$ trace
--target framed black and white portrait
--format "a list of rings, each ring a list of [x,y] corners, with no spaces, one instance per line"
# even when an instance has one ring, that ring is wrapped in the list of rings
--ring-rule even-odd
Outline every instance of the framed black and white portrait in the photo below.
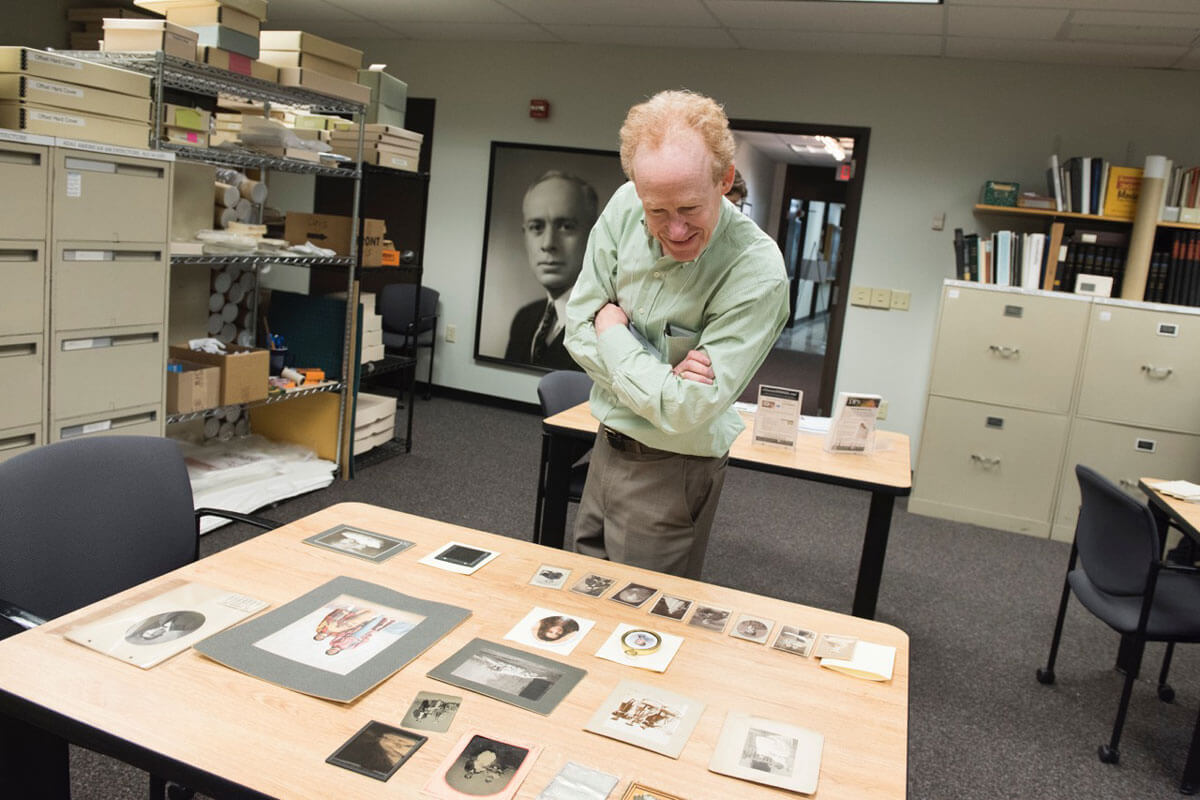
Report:
[[[563,346],[566,302],[582,267],[588,236],[598,214],[625,179],[617,152],[492,141],[474,358],[544,371],[577,368]]]

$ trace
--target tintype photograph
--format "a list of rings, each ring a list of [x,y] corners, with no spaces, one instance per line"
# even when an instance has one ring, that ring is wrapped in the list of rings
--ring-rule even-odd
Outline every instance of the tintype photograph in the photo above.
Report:
[[[784,625],[780,629],[779,633],[771,646],[776,649],[805,657],[809,656],[817,636],[815,632],[797,627]]]
[[[697,605],[696,609],[687,624],[720,633],[724,631],[732,613],[732,610],[704,605]]]
[[[565,585],[572,571],[566,568],[543,564],[539,567],[529,582],[531,585],[540,586],[545,588],[560,589]]]
[[[500,738],[473,728],[464,735],[437,768],[424,787],[425,793],[440,798],[485,797],[494,800],[508,800],[515,795],[540,753],[540,746],[508,737]]]
[[[625,182],[617,152],[492,141],[475,346],[475,358],[539,370],[578,369],[563,345],[566,302],[581,271],[589,233],[599,214],[615,190]]]
[[[447,731],[462,702],[462,697],[422,691],[416,695],[400,724],[405,726],[437,732]]]
[[[428,673],[430,677],[498,699],[541,714],[549,714],[582,678],[587,671],[554,660],[496,643],[476,638]]]
[[[674,620],[681,621],[686,615],[692,605],[692,601],[667,594],[663,594],[650,609],[650,614]]]
[[[381,562],[413,546],[413,542],[384,535],[347,525],[340,525],[305,539],[305,543],[375,562]]]
[[[593,573],[589,573],[571,587],[570,591],[594,597],[600,597],[614,584],[615,579],[606,577]]]
[[[632,582],[622,588],[610,598],[615,601],[634,608],[638,608],[645,604],[658,590],[655,588]]]
[[[372,720],[361,729],[325,761],[385,782],[419,747],[427,741],[427,737]]]
[[[774,625],[773,621],[757,616],[746,614],[740,614],[729,631],[731,636],[761,644],[765,643]]]

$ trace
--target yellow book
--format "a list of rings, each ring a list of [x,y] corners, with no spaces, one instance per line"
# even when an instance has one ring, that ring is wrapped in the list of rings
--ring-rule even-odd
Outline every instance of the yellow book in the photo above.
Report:
[[[1132,220],[1136,212],[1142,177],[1142,168],[1110,166],[1109,170],[1104,203],[1102,212],[1104,216],[1118,217]]]

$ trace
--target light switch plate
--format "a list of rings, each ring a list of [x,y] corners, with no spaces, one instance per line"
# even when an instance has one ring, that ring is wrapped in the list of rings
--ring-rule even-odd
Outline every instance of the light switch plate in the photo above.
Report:
[[[886,309],[890,308],[891,304],[891,297],[892,293],[890,289],[872,288],[870,302],[871,307]]]
[[[871,294],[872,290],[868,287],[852,286],[850,294],[850,299],[851,305],[860,306],[870,306],[871,300]]]
[[[895,310],[908,311],[910,306],[911,293],[906,290],[892,290],[890,307]]]

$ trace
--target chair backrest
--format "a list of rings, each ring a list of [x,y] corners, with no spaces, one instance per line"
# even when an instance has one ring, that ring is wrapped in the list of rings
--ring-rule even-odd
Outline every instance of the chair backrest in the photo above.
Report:
[[[1148,506],[1130,497],[1117,486],[1094,470],[1083,465],[1076,465],[1076,474],[1081,493],[1081,503],[1075,535],[1079,556],[1089,580],[1101,590],[1114,595],[1134,596],[1142,594],[1151,563],[1157,559],[1160,549],[1156,525]]]
[[[538,395],[543,417],[555,414],[588,400],[593,381],[585,372],[570,370],[557,370],[548,373],[541,378],[538,385]]]
[[[168,438],[114,435],[67,440],[29,451],[0,464],[0,597],[49,620],[195,560],[197,538],[191,488],[183,458],[176,443]]]
[[[377,311],[381,315],[383,329],[391,333],[404,334],[408,333],[408,326],[414,322],[414,310],[421,321],[415,333],[421,334],[432,329],[440,295],[436,290],[425,286],[420,287],[418,307],[417,300],[417,286],[409,283],[398,283],[384,286],[377,299]]]

